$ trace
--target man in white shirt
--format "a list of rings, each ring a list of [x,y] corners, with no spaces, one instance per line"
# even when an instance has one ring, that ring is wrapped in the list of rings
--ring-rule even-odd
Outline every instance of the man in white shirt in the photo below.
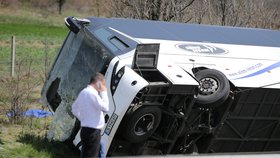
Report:
[[[78,96],[74,102],[72,106],[72,113],[78,118],[81,123],[81,130],[80,137],[81,135],[82,148],[81,157],[97,157],[99,152],[101,135],[100,136],[101,130],[105,125],[104,112],[109,112],[109,104],[106,86],[105,84],[105,80],[104,76],[100,73],[96,73],[96,74],[92,76],[90,80],[90,84],[80,92]]]

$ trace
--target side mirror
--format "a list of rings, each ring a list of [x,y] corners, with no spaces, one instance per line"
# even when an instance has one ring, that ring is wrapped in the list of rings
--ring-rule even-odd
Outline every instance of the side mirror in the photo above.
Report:
[[[88,24],[91,22],[87,19],[80,19],[73,17],[67,17],[63,20],[65,21],[65,25],[69,28],[68,29],[76,34],[79,32],[83,25]]]

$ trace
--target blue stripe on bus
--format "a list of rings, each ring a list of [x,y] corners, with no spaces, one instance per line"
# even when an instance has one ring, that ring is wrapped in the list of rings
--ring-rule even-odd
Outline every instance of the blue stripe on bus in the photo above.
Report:
[[[247,78],[259,75],[273,69],[280,67],[280,62],[278,62],[274,64],[258,71],[248,75],[242,77],[236,78],[235,77],[235,81],[236,79],[240,79]]]

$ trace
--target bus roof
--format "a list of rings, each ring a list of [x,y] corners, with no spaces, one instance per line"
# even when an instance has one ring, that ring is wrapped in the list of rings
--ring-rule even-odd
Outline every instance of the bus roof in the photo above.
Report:
[[[280,31],[263,29],[249,28],[209,25],[180,23],[170,22],[155,21],[145,20],[127,19],[121,18],[101,18],[91,17],[88,18],[91,22],[89,29],[94,29],[102,27],[109,27],[113,28],[134,38],[153,39],[180,41],[202,42],[213,43],[221,43],[228,44],[247,45],[263,46],[276,47],[280,47]]]

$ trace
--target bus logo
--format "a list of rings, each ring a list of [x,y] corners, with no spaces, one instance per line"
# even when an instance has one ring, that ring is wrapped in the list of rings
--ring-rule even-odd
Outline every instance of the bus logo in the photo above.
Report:
[[[176,47],[184,50],[190,52],[200,54],[216,55],[220,55],[228,53],[228,51],[224,49],[214,46],[212,46],[204,44],[177,44]]]

